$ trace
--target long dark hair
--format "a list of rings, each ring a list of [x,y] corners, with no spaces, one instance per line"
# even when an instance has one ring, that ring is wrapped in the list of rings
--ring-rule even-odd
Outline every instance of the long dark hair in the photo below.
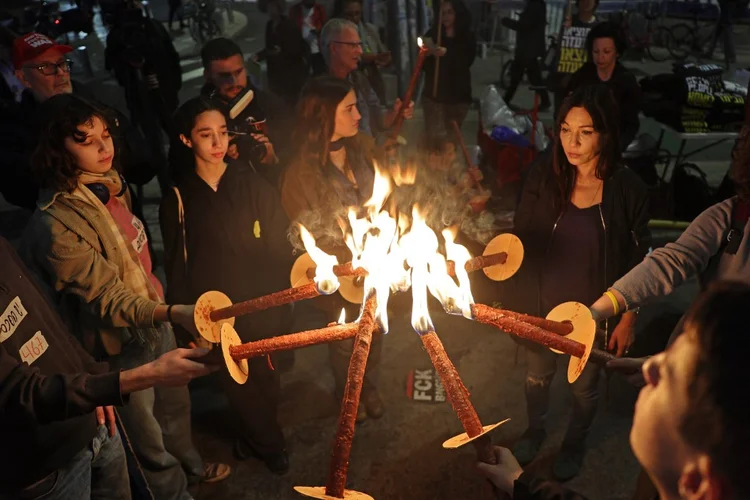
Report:
[[[559,111],[556,127],[553,154],[553,172],[557,186],[555,201],[555,205],[558,210],[562,211],[569,201],[576,181],[577,169],[567,160],[560,136],[561,127],[571,109],[578,107],[584,108],[592,118],[593,127],[599,135],[599,159],[596,166],[595,173],[598,179],[607,180],[620,165],[622,158],[620,150],[618,105],[608,87],[602,84],[582,86],[572,92],[563,102]]]
[[[353,88],[351,84],[344,80],[327,75],[315,78],[308,82],[303,89],[301,97],[297,105],[297,123],[293,139],[298,148],[297,154],[307,161],[312,160],[321,167],[327,163],[330,143],[335,130],[335,122],[337,107]]]
[[[455,11],[455,35],[457,38],[466,36],[470,33],[472,25],[472,18],[469,10],[463,0],[444,0],[441,2],[434,2],[434,23],[431,29],[432,34],[437,36],[437,29],[441,30],[444,37],[445,33],[443,26],[437,26],[438,21],[440,18],[439,14],[442,3],[450,3]]]
[[[78,129],[82,126],[93,126],[93,118],[99,118],[108,129],[115,121],[109,111],[97,104],[72,94],[59,94],[48,99],[39,107],[38,122],[40,130],[39,139],[31,160],[32,173],[40,186],[57,191],[72,191],[77,187],[80,170],[75,159],[65,146],[65,139],[70,138],[77,142],[82,143],[87,135]],[[113,168],[117,168],[117,155],[115,150]],[[109,130],[113,137],[114,144],[114,131]]]

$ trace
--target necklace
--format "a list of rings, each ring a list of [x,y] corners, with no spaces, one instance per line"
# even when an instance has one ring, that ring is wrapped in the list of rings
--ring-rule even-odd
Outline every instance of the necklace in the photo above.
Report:
[[[596,199],[603,184],[603,181],[600,181],[596,190],[591,200],[590,201],[589,206],[593,206]]]

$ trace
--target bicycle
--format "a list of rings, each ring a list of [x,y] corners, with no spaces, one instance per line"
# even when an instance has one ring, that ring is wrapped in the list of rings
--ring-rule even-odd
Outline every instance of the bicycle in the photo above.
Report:
[[[188,23],[188,28],[192,38],[201,45],[207,41],[221,34],[221,28],[216,19],[217,15],[213,0],[191,0],[186,5],[186,19]]]
[[[711,50],[714,40],[717,27],[718,11],[715,16],[711,16],[709,23],[701,22],[707,10],[714,6],[708,6],[696,2],[689,10],[691,14],[690,19],[691,23],[679,23],[671,27],[672,40],[669,47],[669,51],[672,56],[679,61],[683,61],[693,55],[697,60],[707,59],[711,59]]]
[[[540,60],[542,75],[542,81],[546,81],[548,73],[553,70],[554,61],[557,54],[558,41],[556,36],[549,35],[547,36],[548,46],[544,58]],[[514,61],[513,57],[502,65],[499,84],[503,90],[507,89],[510,84],[511,76],[511,71]]]
[[[649,58],[656,62],[666,61],[670,56],[669,46],[672,35],[668,27],[657,25],[661,7],[659,2],[638,3],[634,9],[628,9],[627,2],[621,14],[620,27],[625,37],[628,49],[633,49],[648,54]]]

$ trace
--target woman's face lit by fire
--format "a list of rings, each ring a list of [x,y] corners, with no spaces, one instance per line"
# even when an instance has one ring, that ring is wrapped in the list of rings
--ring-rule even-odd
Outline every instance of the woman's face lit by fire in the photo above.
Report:
[[[358,133],[361,116],[357,108],[357,98],[354,90],[351,90],[338,105],[336,110],[334,134],[331,140],[335,141],[342,138],[355,136]]]
[[[222,164],[228,148],[229,139],[225,117],[218,111],[217,110],[206,111],[197,116],[189,138],[181,134],[180,138],[184,144],[192,149],[196,158],[207,164]]]
[[[560,141],[569,163],[578,168],[597,164],[600,153],[600,134],[595,130],[591,116],[585,108],[581,107],[572,107],[561,124],[559,132],[560,136]]]
[[[84,172],[104,174],[111,169],[115,151],[113,141],[107,124],[97,116],[93,116],[88,123],[81,124],[78,128],[78,133],[65,139],[65,147],[75,160],[79,169]]]

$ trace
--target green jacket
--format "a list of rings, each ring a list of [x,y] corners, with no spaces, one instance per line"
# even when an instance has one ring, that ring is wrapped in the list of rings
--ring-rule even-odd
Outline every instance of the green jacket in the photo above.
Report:
[[[42,191],[35,211],[22,238],[20,253],[27,266],[47,285],[55,290],[63,312],[88,350],[95,354],[101,354],[102,347],[107,355],[119,354],[123,344],[134,338],[148,338],[147,333],[138,331],[155,328],[153,317],[157,303],[131,292],[123,283],[123,255],[119,252],[115,238],[100,210],[90,202],[74,193]],[[130,195],[126,193],[127,206],[131,208]]]

